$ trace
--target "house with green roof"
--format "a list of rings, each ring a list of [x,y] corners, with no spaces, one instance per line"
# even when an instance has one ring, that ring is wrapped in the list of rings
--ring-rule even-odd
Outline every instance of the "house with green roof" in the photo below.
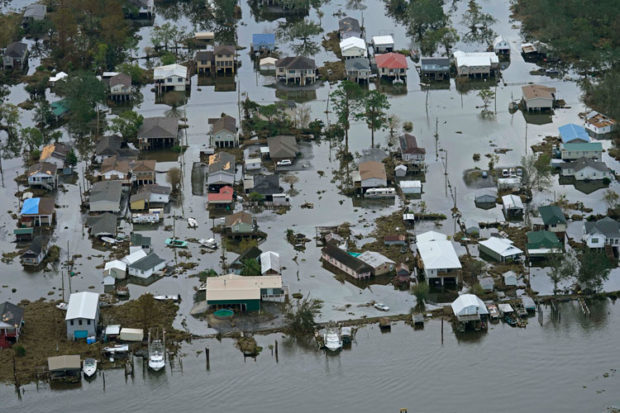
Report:
[[[601,161],[603,148],[601,142],[585,143],[579,142],[577,143],[565,143],[561,145],[561,159],[565,161],[574,161],[581,158],[585,158],[597,161]]]
[[[51,102],[50,108],[51,106],[51,111],[54,116],[56,118],[56,122],[62,119],[68,114],[69,110],[68,104],[65,98],[55,102]]]
[[[527,240],[526,248],[529,258],[546,257],[553,254],[562,252],[562,245],[555,233],[545,230],[540,231],[531,231],[526,234]]]
[[[561,209],[556,205],[546,205],[538,208],[538,210],[542,219],[545,230],[555,233],[563,233],[566,231],[567,223],[564,215]]]

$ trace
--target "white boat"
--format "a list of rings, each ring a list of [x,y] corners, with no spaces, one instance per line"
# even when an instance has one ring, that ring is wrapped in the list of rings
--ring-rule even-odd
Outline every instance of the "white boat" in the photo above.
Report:
[[[83,361],[82,371],[87,378],[91,377],[96,373],[97,369],[97,360],[96,360],[92,358],[88,358]]]
[[[191,217],[187,219],[189,228],[196,228],[198,227],[198,223],[196,219]]]
[[[103,350],[104,352],[113,354],[116,353],[124,353],[129,351],[129,345],[116,345],[112,346],[104,347]]]
[[[217,243],[215,239],[214,238],[211,238],[207,239],[201,239],[198,241],[200,245],[206,248],[213,249],[217,249]]]
[[[56,308],[62,311],[66,311],[68,306],[68,304],[64,302],[59,302],[61,303],[56,304]]]
[[[336,352],[342,349],[343,343],[341,338],[336,328],[328,328],[324,336],[324,344],[326,349],[333,352]]]
[[[178,294],[175,294],[171,295],[160,295],[154,296],[154,299],[160,301],[172,301],[176,302],[180,301],[180,295]]]
[[[149,368],[155,371],[159,371],[165,367],[164,353],[164,349],[163,344],[161,340],[153,340],[149,347],[149,359],[148,364]]]
[[[117,242],[116,239],[108,237],[102,237],[100,238],[102,242],[110,244],[115,244]]]

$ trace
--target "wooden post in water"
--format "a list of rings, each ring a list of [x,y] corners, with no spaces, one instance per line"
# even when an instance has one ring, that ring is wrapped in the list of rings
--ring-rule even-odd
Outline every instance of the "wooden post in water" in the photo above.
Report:
[[[105,373],[106,372],[102,371],[102,376],[103,390],[105,393]]]
[[[279,341],[275,340],[275,354],[276,362],[280,361],[278,359],[278,342]]]
[[[206,369],[209,370],[210,370],[210,351],[208,347],[205,347],[206,365]]]
[[[443,346],[444,336],[444,330],[443,325],[444,327],[444,321],[443,316],[442,314],[441,323],[441,343]]]

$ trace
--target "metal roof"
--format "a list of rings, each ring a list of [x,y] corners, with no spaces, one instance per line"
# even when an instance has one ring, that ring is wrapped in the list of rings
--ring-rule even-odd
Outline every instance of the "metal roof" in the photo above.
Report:
[[[460,269],[462,266],[452,243],[453,242],[440,240],[436,241],[417,242],[417,246],[418,252],[423,262],[425,270],[442,269]]]
[[[71,294],[68,305],[65,320],[70,320],[79,318],[90,319],[95,319],[97,313],[99,301],[99,294],[92,292],[80,292]]]
[[[278,253],[271,251],[268,251],[261,253],[260,258],[261,270],[261,274],[265,274],[267,272],[271,270],[275,271],[280,274],[280,256]]]
[[[459,296],[456,300],[451,303],[452,310],[456,316],[481,315],[489,314],[485,304],[480,298],[473,294],[464,294]]]
[[[70,370],[77,370],[81,369],[81,363],[79,355],[62,355],[64,356],[48,357],[48,367],[49,371]]]
[[[584,127],[571,123],[558,127],[561,139],[564,144],[569,143],[576,140],[580,140],[586,142],[590,142],[590,137]]]
[[[518,248],[514,246],[512,241],[508,239],[495,237],[490,237],[489,239],[478,242],[482,245],[498,254],[503,257],[507,257],[523,253],[523,251]]]
[[[153,77],[155,81],[156,80],[165,79],[169,77],[174,76],[185,78],[188,76],[188,70],[185,66],[178,64],[173,64],[169,65],[160,66],[155,68]]]
[[[264,276],[242,276],[234,274],[229,274],[215,277],[208,277],[206,281],[206,302],[213,301],[236,300],[259,300],[261,296],[261,289],[269,289],[282,288],[282,277],[278,275]]]

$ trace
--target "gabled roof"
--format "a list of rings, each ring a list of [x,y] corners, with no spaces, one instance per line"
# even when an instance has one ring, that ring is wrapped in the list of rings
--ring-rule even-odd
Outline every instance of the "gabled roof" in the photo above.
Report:
[[[121,261],[128,265],[130,265],[134,263],[147,256],[147,252],[143,249],[139,249],[128,255],[127,255],[121,259]]]
[[[213,301],[236,300],[260,300],[261,296],[261,289],[277,289],[282,288],[282,277],[278,275],[264,276],[242,276],[234,274],[229,274],[215,277],[208,277],[206,281],[206,302]]]
[[[112,261],[106,262],[104,266],[104,272],[106,272],[112,269],[117,269],[121,271],[121,272],[125,272],[127,267],[127,264],[119,260],[114,260]]]
[[[41,150],[41,154],[39,160],[44,161],[50,158],[50,157],[54,157],[60,159],[65,159],[69,151],[69,149],[67,145],[60,143],[56,143],[47,145]],[[53,104],[58,102],[54,102]]]
[[[4,302],[0,304],[0,329],[4,328],[11,329],[20,327],[23,321],[24,310],[20,307],[9,302]]]
[[[363,50],[363,56],[367,56],[366,44],[364,40],[360,38],[356,37],[348,37],[340,42],[339,45],[342,52],[352,48],[359,48]]]
[[[46,162],[38,162],[30,167],[27,174],[31,176],[38,173],[43,173],[51,176],[56,175],[57,171],[57,167],[55,164]]]
[[[370,64],[367,58],[363,57],[357,57],[345,60],[345,67],[346,71],[370,71]]]
[[[117,135],[107,135],[101,137],[97,142],[95,149],[96,155],[114,155],[120,150],[122,143],[122,138]]]
[[[558,127],[560,138],[564,144],[576,141],[590,142],[590,137],[584,127],[571,123]]]
[[[217,55],[231,55],[235,56],[236,50],[235,46],[229,45],[219,45],[214,47],[214,54]]]
[[[604,162],[599,161],[595,161],[591,159],[587,158],[581,158],[575,161],[561,164],[560,167],[562,169],[569,169],[575,171],[580,171],[587,167],[590,167],[596,170],[603,172],[609,172],[610,170]]]
[[[270,157],[275,158],[295,158],[297,154],[298,150],[297,142],[295,137],[290,135],[281,135],[277,136],[268,138],[268,142]]]
[[[130,166],[129,161],[125,160],[119,159],[115,156],[112,156],[107,158],[102,161],[100,170],[101,174],[104,174],[110,172],[116,171],[120,172],[124,174],[128,174],[130,170]]]
[[[394,265],[396,263],[384,255],[377,252],[371,251],[365,251],[356,258],[364,262],[374,268],[376,268],[384,264],[390,264]]]
[[[209,162],[208,173],[210,174],[223,171],[235,174],[235,156],[227,152],[221,151],[209,156]]]
[[[55,206],[55,202],[53,198],[29,198],[24,201],[21,212],[21,215],[50,215],[54,212]]]
[[[234,190],[231,186],[224,186],[220,188],[219,193],[208,193],[208,202],[232,202]]]
[[[495,237],[490,237],[489,239],[478,242],[482,245],[498,254],[503,257],[507,257],[523,253],[523,251],[518,248],[514,246],[512,241],[508,239]]]
[[[504,46],[500,49],[508,49],[510,48],[507,41],[501,36],[498,36],[494,39],[493,44],[494,48],[498,48],[498,46]]]
[[[113,201],[120,202],[122,190],[122,183],[118,181],[100,181],[102,182],[97,182],[91,187],[89,199],[90,203],[102,201]]]
[[[502,201],[504,208],[509,209],[523,209],[524,207],[523,203],[520,197],[516,195],[508,194],[510,195],[506,195],[502,196]]]
[[[528,85],[522,86],[522,93],[525,100],[529,100],[539,98],[545,99],[549,99],[553,100],[556,92],[556,88],[541,85],[537,85]]]
[[[134,172],[146,172],[150,173],[155,171],[157,163],[157,161],[155,160],[134,160],[130,162],[130,167],[133,173]]]
[[[280,59],[276,62],[276,67],[283,67],[290,70],[300,69],[311,70],[316,70],[316,64],[314,60],[303,56],[295,56],[293,57],[287,57]]]
[[[31,254],[37,256],[43,252],[43,247],[46,242],[46,240],[44,240],[42,236],[36,236],[32,241],[27,251],[25,251],[24,255],[29,254]]]
[[[112,87],[118,85],[122,85],[126,87],[131,87],[132,83],[132,80],[130,76],[124,73],[118,73],[110,78],[108,81],[109,86]]]
[[[90,319],[95,319],[97,313],[99,302],[99,294],[92,292],[81,292],[77,293],[70,294],[65,320],[71,320],[79,318]]]
[[[426,153],[425,149],[418,146],[417,140],[415,136],[409,133],[405,133],[399,137],[400,147],[402,153],[413,154],[424,154]]]
[[[617,221],[609,217],[605,217],[595,222],[586,221],[585,226],[585,230],[587,234],[601,234],[609,238],[620,238],[620,223]]]
[[[47,10],[46,5],[34,3],[36,4],[31,4],[26,7],[24,13],[23,17],[26,18],[37,18],[41,19],[44,18],[47,12]]]
[[[421,242],[418,239],[417,246],[419,255],[423,262],[425,270],[442,269],[458,269],[462,268],[460,261],[453,246],[452,242],[445,240],[446,241],[437,240],[439,241]]]
[[[150,246],[151,244],[151,237],[145,236],[140,233],[133,232],[131,235],[130,241],[131,245],[136,246]]]
[[[450,71],[450,59],[447,57],[420,57],[420,63],[421,71],[425,72],[426,71]]]
[[[387,178],[385,166],[382,162],[372,161],[368,161],[360,163],[359,168],[359,172],[361,180],[374,179],[381,179],[386,180]]]
[[[273,33],[265,33],[261,34],[253,34],[252,37],[252,43],[253,47],[270,46],[276,45],[275,44],[275,34]]]
[[[154,268],[164,262],[166,261],[161,258],[154,253],[151,253],[146,256],[129,265],[129,269],[130,268],[136,269],[142,271],[146,271]]]
[[[393,36],[389,35],[381,35],[377,36],[373,36],[372,38],[372,42],[375,46],[380,45],[385,46],[389,46],[394,44],[394,41]]]
[[[407,61],[405,56],[399,53],[394,53],[392,52],[390,53],[375,55],[375,60],[378,68],[399,69],[407,69],[408,66]]]
[[[562,211],[557,205],[549,205],[545,206],[540,206],[538,209],[539,212],[544,224],[547,225],[566,224],[566,220]]]
[[[416,235],[416,242],[419,243],[423,242],[440,241],[445,241],[449,238],[445,234],[434,231],[428,231],[421,234]]]
[[[173,117],[151,117],[149,118],[144,118],[143,123],[138,133],[139,138],[153,139],[160,138],[176,138],[178,134],[178,119]]]
[[[280,264],[280,256],[278,253],[271,251],[268,251],[261,253],[260,257],[261,271],[261,275],[271,270],[275,271],[279,274],[281,269]]]
[[[486,306],[480,298],[473,294],[461,294],[455,301],[451,303],[451,306],[455,316],[459,317],[463,316],[474,315],[482,315],[489,314]]]
[[[178,64],[171,64],[169,65],[160,66],[155,68],[153,76],[154,80],[158,80],[165,79],[172,76],[175,76],[183,78],[187,78],[188,74],[188,68],[182,65]]]
[[[211,129],[211,133],[215,134],[222,130],[226,130],[232,133],[237,133],[236,120],[233,116],[225,115],[219,118],[214,118],[208,119],[208,123],[212,125]]]
[[[453,53],[456,62],[456,66],[459,67],[486,66],[491,66],[499,63],[499,59],[497,55],[493,52],[465,52],[458,50]]]
[[[241,211],[234,214],[225,217],[225,223],[226,227],[232,227],[232,226],[240,223],[244,223],[249,225],[253,225],[253,219],[252,215],[244,211]]]
[[[322,250],[322,252],[351,269],[358,273],[365,272],[372,272],[372,267],[367,264],[363,261],[351,255],[345,251],[339,248],[335,244],[330,242]]]
[[[356,32],[360,32],[361,30],[359,21],[357,19],[350,17],[345,17],[341,19],[340,19],[338,23],[339,25],[339,31],[343,33],[352,32],[350,31]]]
[[[195,62],[196,61],[206,61],[210,62],[214,60],[214,55],[213,51],[209,50],[200,50],[202,51],[197,51],[194,57]]]
[[[104,213],[104,214],[93,216],[88,217],[87,222],[90,227],[90,234],[95,237],[102,236],[110,235],[114,237],[117,233],[117,215],[110,213]]]
[[[561,245],[555,233],[548,231],[531,231],[526,233],[527,239],[527,249],[550,248],[557,248]]]
[[[28,45],[26,43],[20,42],[13,42],[15,43],[10,43],[6,48],[4,54],[4,56],[8,57],[17,58],[22,58],[26,53],[28,49]]]
[[[231,267],[239,267],[242,263],[244,261],[247,259],[258,259],[260,255],[262,252],[258,247],[254,246],[252,246],[243,251],[231,264]]]

